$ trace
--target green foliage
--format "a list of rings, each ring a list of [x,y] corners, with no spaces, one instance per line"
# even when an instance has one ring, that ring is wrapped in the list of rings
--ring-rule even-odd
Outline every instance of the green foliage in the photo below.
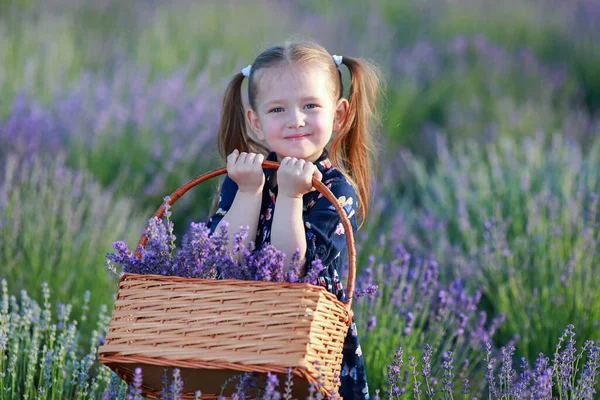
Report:
[[[37,157],[28,161],[9,156],[2,166],[2,175],[0,182],[0,262],[2,266],[2,277],[9,280],[11,289],[16,290],[25,289],[35,294],[43,281],[48,283],[57,300],[65,303],[69,302],[79,309],[84,292],[89,290],[93,295],[89,307],[96,309],[102,304],[110,305],[116,290],[116,279],[110,275],[104,266],[105,255],[111,248],[111,242],[119,238],[134,245],[144,227],[143,219],[136,216],[131,200],[115,199],[111,193],[104,190],[89,174],[68,169],[60,158],[53,161]],[[81,327],[87,335],[94,320]]]
[[[433,254],[447,269],[440,272],[449,280],[457,276],[462,277],[474,287],[482,287],[489,309],[506,315],[506,320],[500,329],[500,341],[504,342],[518,334],[517,348],[531,359],[541,352],[551,354],[562,327],[570,323],[576,324],[583,339],[593,339],[597,334],[600,321],[600,294],[596,284],[600,279],[598,267],[600,236],[597,195],[600,189],[600,173],[597,168],[600,142],[597,142],[586,157],[578,146],[557,135],[552,137],[548,146],[544,134],[534,138],[514,139],[504,138],[497,144],[485,146],[471,142],[451,149],[442,142],[438,147],[439,160],[432,172],[427,173],[422,162],[414,161],[405,163],[414,177],[414,192],[418,194],[420,206],[406,212],[410,217],[403,241],[422,253]]]
[[[512,136],[517,137],[533,134],[536,130],[553,131],[561,128],[571,116],[570,112],[576,102],[577,86],[560,66],[547,66],[540,63],[532,54],[525,50],[512,52],[488,41],[485,36],[458,36],[441,44],[424,41],[398,53],[394,72],[395,78],[390,81],[385,129],[389,134],[389,140],[400,143],[432,161],[436,158],[435,134],[443,134],[452,143],[472,139],[482,142],[488,142],[498,136]]]
[[[80,319],[72,318],[73,307],[70,303],[58,308],[57,315],[53,315],[50,300],[50,291],[47,283],[42,283],[41,302],[42,306],[28,295],[27,291],[22,290],[18,300],[16,296],[9,296],[6,280],[2,279],[1,283],[2,297],[0,303],[0,399],[34,398],[41,399],[56,399],[61,398],[80,399],[97,398],[108,384],[111,373],[109,369],[99,364],[97,358],[97,349],[100,341],[106,333],[109,321],[106,306],[101,307],[99,314],[93,309],[93,319],[98,323],[85,337],[85,347],[78,344],[80,332],[79,323],[85,321],[87,309],[79,309]],[[83,305],[89,297],[88,291]]]
[[[359,265],[366,265],[368,253],[391,259],[395,254],[384,235],[403,242],[408,249],[439,260],[445,284],[460,276],[473,288],[483,288],[482,302],[490,313],[507,315],[499,331],[501,344],[517,336],[517,350],[531,360],[541,351],[551,355],[563,327],[573,322],[583,338],[597,339],[600,303],[598,265],[598,145],[593,138],[600,133],[592,115],[600,109],[600,46],[593,1],[539,2],[472,0],[453,2],[426,1],[330,2],[307,1],[282,4],[264,0],[250,2],[186,1],[163,3],[137,1],[71,2],[56,13],[49,1],[0,1],[0,100],[0,132],[14,96],[23,92],[52,106],[88,73],[120,88],[124,83],[113,79],[120,70],[149,71],[143,86],[184,68],[189,90],[200,72],[206,77],[207,103],[218,104],[227,79],[268,45],[292,37],[315,37],[334,53],[373,58],[382,66],[388,81],[384,131],[389,140],[387,159],[378,162],[390,170],[381,175],[383,203],[377,200],[359,241]],[[170,141],[169,123],[184,120],[179,115],[163,117],[156,125],[150,118],[165,109],[153,104],[141,124],[118,123],[120,112],[113,113],[108,124],[95,131],[81,125],[64,137],[67,165],[83,173],[65,167],[63,161],[0,159],[0,268],[12,291],[26,289],[35,294],[42,281],[48,281],[58,301],[75,303],[75,315],[111,302],[115,283],[103,267],[104,256],[113,241],[122,239],[133,246],[147,217],[171,190],[217,163],[215,154],[169,159],[182,148],[192,148],[183,140]],[[398,310],[381,298],[358,308],[363,331],[371,312],[378,317],[377,327],[363,340],[370,371],[381,371],[402,339],[407,354],[420,356],[424,339],[439,345],[441,331],[430,332],[425,322],[406,339]],[[37,379],[26,362],[43,367],[38,350],[51,336],[20,318],[22,336],[9,342],[10,354],[0,360],[11,368],[2,385],[32,396]],[[214,185],[205,184],[175,206],[176,228],[203,217]],[[118,101],[129,94],[116,89],[111,104],[133,111],[134,100]],[[82,337],[87,341],[96,317],[82,318]],[[77,368],[74,357],[52,368],[70,373]],[[56,388],[76,390],[57,375]],[[397,144],[411,148],[395,161]],[[537,133],[559,131],[567,136],[551,138]],[[133,195],[142,215],[138,218],[129,199]],[[71,129],[84,120],[73,113]],[[571,144],[567,138],[575,138],[582,147]],[[388,296],[392,287],[384,287],[382,296]],[[458,361],[469,349],[454,354]],[[470,45],[459,51],[463,38]],[[85,290],[93,291],[87,304]],[[436,143],[439,133],[448,139]]]

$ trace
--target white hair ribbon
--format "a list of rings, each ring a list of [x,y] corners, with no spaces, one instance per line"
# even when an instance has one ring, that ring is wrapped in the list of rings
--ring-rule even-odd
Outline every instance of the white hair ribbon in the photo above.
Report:
[[[241,70],[242,74],[246,77],[249,77],[251,72],[252,66],[252,64],[248,65],[248,66]]]
[[[332,56],[335,62],[337,67],[339,67],[342,63],[342,61],[343,57],[341,56],[334,55]]]

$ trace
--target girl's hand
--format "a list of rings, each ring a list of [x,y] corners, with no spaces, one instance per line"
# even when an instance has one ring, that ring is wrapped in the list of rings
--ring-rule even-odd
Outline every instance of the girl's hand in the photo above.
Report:
[[[292,157],[286,157],[281,160],[280,166],[277,172],[278,196],[284,196],[292,198],[300,198],[305,194],[315,190],[312,186],[312,180],[313,174],[318,180],[322,180],[322,174],[312,162]]]
[[[240,192],[256,194],[261,193],[265,182],[264,172],[263,174],[262,164],[264,160],[264,156],[261,154],[241,152],[241,155],[236,148],[227,158],[227,172],[230,178],[238,185],[238,189]]]

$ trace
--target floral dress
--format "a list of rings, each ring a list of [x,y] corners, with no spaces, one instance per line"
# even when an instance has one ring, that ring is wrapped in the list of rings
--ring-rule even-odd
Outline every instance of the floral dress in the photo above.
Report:
[[[318,282],[341,301],[345,301],[345,291],[340,278],[344,276],[348,263],[348,252],[344,228],[335,209],[327,199],[316,190],[303,195],[303,219],[305,226],[307,247],[306,256],[306,266],[310,266],[314,258],[319,258],[325,268],[319,277]],[[340,377],[340,395],[346,400],[369,399],[368,388],[361,348],[359,342],[356,326],[353,320],[345,339]],[[356,218],[357,200],[355,190],[340,171],[334,168],[328,158],[328,153],[326,148],[315,164],[323,176],[322,181],[337,198],[350,220],[354,234],[357,230]],[[277,186],[273,185],[274,169],[264,169],[266,180],[264,188],[260,214],[255,242],[257,249],[271,240],[271,225],[277,197]],[[217,211],[210,217],[208,224],[212,233],[233,202],[238,189],[237,184],[227,176],[222,184]],[[277,161],[276,153],[271,151],[266,160]]]

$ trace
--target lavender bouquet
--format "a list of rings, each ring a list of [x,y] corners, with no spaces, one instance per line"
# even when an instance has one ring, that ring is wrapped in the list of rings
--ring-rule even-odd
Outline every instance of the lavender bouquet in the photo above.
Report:
[[[173,232],[174,224],[170,219],[171,213],[167,198],[165,198],[165,212],[166,224],[156,216],[149,219],[144,234],[148,238],[145,247],[139,246],[137,250],[141,257],[137,258],[123,241],[112,242],[115,252],[106,254],[106,267],[115,274],[120,275],[124,273],[151,274],[209,279],[232,279],[300,283],[309,283],[315,285],[320,272],[324,269],[321,260],[317,259],[312,262],[306,274],[302,273],[299,250],[292,256],[287,272],[284,268],[284,254],[268,243],[256,250],[253,240],[246,246],[242,243],[248,234],[248,227],[243,227],[234,235],[233,251],[228,248],[228,224],[224,221],[219,230],[211,234],[208,226],[204,223],[191,223],[188,233],[183,237],[181,247],[177,249],[175,243],[176,237]],[[117,266],[121,266],[122,272],[117,271]]]

